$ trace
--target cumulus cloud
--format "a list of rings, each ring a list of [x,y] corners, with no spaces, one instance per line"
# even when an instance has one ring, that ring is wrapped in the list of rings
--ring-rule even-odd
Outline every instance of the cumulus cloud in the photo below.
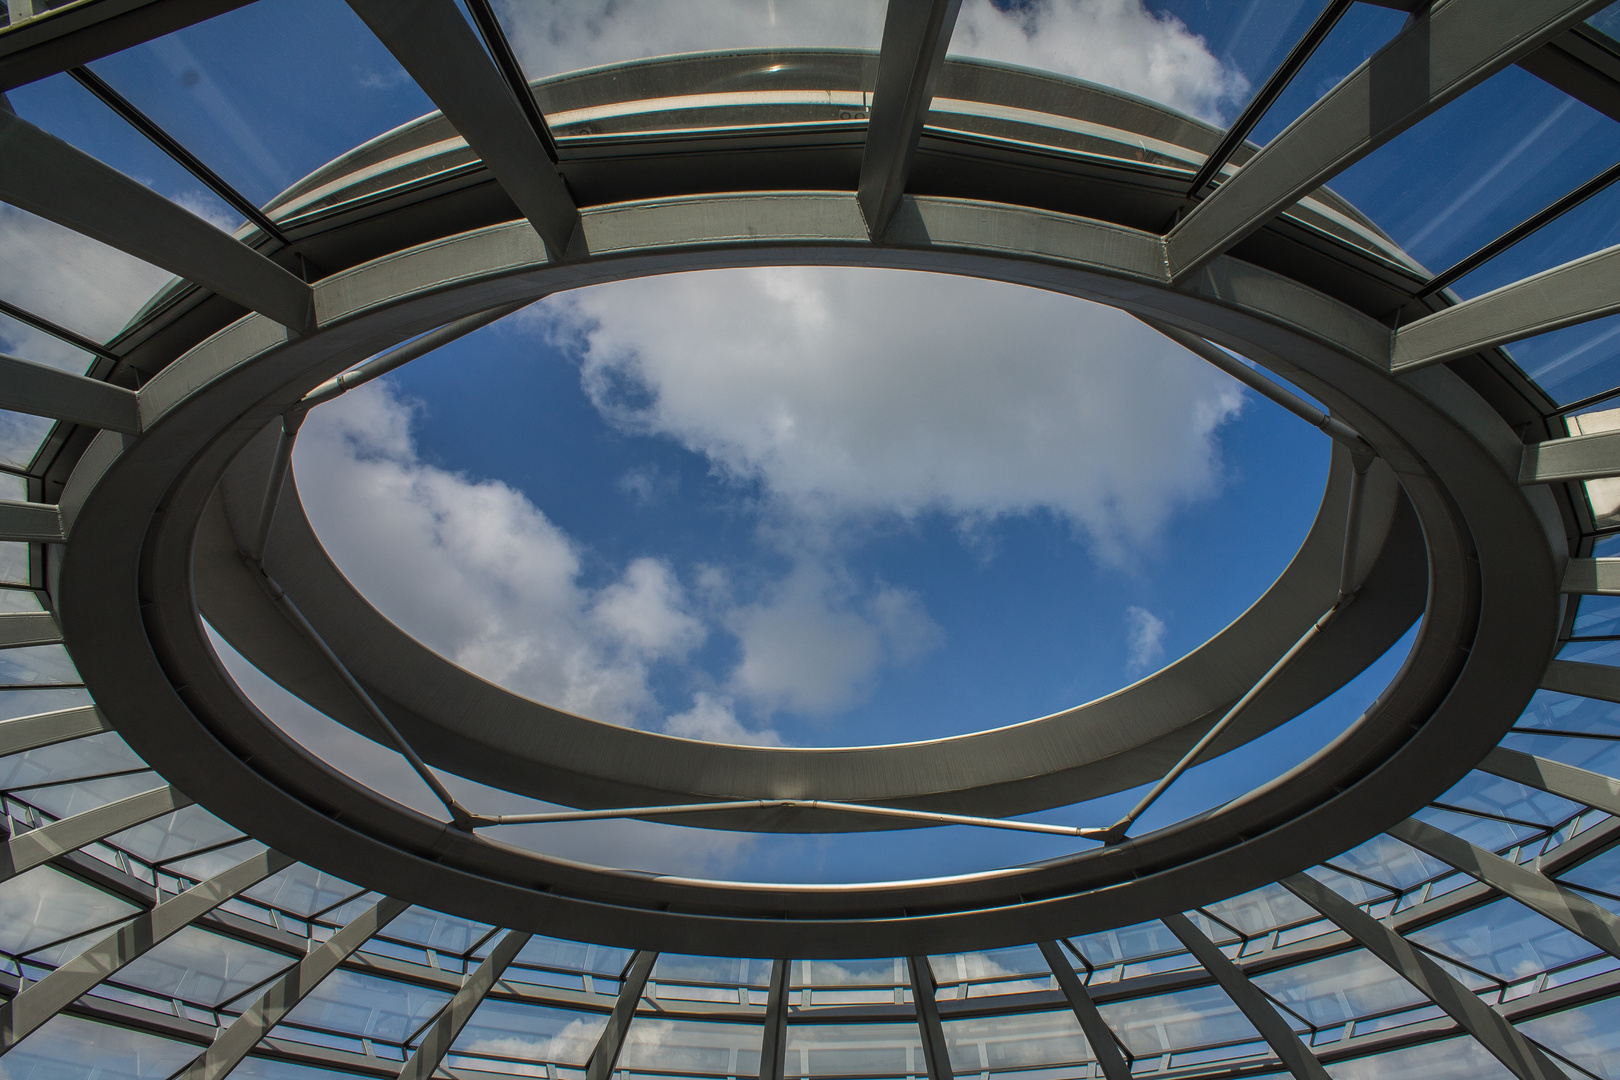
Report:
[[[611,722],[632,723],[655,706],[647,681],[654,662],[679,659],[703,640],[706,629],[689,609],[685,590],[668,564],[652,557],[633,559],[615,580],[594,590],[583,583],[583,550],[520,492],[500,482],[474,480],[421,461],[411,430],[411,409],[382,384],[373,384],[311,413],[294,456],[301,496],[324,543],[351,580],[383,613],[442,655],[493,681],[555,706]]]
[[[1165,622],[1146,609],[1138,606],[1129,606],[1125,613],[1127,656],[1127,669],[1134,672],[1145,670],[1161,658],[1164,652],[1163,641],[1167,628]]]
[[[515,48],[531,78],[640,58],[706,50],[758,47],[879,47],[883,28],[884,5],[858,0],[707,0],[678,4],[649,0],[506,0],[499,9]],[[1224,67],[1177,17],[1153,12],[1140,0],[1035,0],[997,5],[990,0],[968,0],[962,5],[950,52],[1055,71],[1130,92],[1207,119],[1218,119],[1221,105],[1238,97],[1247,85],[1241,75]]]
[[[1116,564],[1153,537],[1178,507],[1210,495],[1222,481],[1214,435],[1243,405],[1238,385],[1120,312],[1037,289],[939,275],[853,268],[788,267],[710,271],[645,279],[565,293],[531,309],[555,336],[580,353],[584,386],[600,410],[627,431],[674,438],[736,481],[756,483],[797,522],[943,511],[968,524],[1010,515],[1055,512],[1088,537],[1101,557]]]

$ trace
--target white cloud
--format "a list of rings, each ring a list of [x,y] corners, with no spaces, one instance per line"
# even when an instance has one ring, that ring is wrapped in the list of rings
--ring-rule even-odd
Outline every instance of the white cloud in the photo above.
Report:
[[[1129,606],[1125,612],[1127,655],[1127,669],[1133,671],[1145,670],[1164,654],[1163,641],[1167,628],[1165,622],[1146,609],[1138,606]]]
[[[863,0],[697,0],[677,5],[655,0],[504,0],[499,11],[528,75],[537,77],[640,58],[709,50],[760,47],[879,47],[885,6]],[[962,5],[950,52],[1060,72],[1130,92],[1207,119],[1216,119],[1220,105],[1240,95],[1247,84],[1241,75],[1225,68],[1175,16],[1155,14],[1139,0],[1034,0],[1001,8],[987,0],[968,0]]]
[[[745,727],[737,718],[733,701],[728,697],[718,697],[703,691],[694,693],[694,706],[688,711],[669,717],[665,726],[666,733],[686,738],[718,743],[764,745],[782,745],[780,735],[770,729],[756,730]]]
[[[797,523],[942,510],[970,526],[986,519],[1044,511],[1056,513],[1089,537],[1104,560],[1119,563],[1155,536],[1176,508],[1212,494],[1222,480],[1214,432],[1242,408],[1238,385],[1125,314],[1082,301],[1020,286],[928,274],[849,268],[789,267],[700,272],[617,283],[553,297],[530,311],[581,353],[583,382],[599,409],[628,431],[673,437],[734,480],[755,483]]]

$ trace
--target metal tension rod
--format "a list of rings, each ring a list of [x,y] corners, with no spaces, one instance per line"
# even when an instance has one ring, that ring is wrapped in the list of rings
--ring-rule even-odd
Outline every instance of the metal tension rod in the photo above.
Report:
[[[1346,532],[1342,554],[1338,596],[1335,602],[1231,708],[1198,741],[1133,808],[1111,827],[1089,832],[1111,844],[1123,840],[1129,827],[1188,769],[1198,762],[1204,753],[1294,661],[1354,599],[1356,563],[1366,475],[1373,459],[1371,450],[1353,457],[1353,471],[1346,516]]]
[[[280,434],[252,540],[244,554],[255,564],[261,564],[299,428],[312,407],[330,400],[521,309],[534,301],[525,300],[461,318],[320,384],[282,415]]]
[[[1299,417],[1348,447],[1352,452],[1371,455],[1375,452],[1356,431],[1255,370],[1200,336],[1142,315],[1135,315],[1137,319]]]
[[[817,810],[919,821],[942,825],[954,824],[1058,835],[1087,837],[1100,836],[1104,829],[1049,824],[810,799],[760,799],[703,803],[535,813],[518,815],[474,816],[472,822],[474,827],[580,821],[622,818],[653,818],[710,812],[756,810],[784,808]]]
[[[1236,119],[1196,174],[1187,191],[1189,197],[1198,198],[1215,179],[1234,154],[1352,5],[1355,0],[1332,0]]]

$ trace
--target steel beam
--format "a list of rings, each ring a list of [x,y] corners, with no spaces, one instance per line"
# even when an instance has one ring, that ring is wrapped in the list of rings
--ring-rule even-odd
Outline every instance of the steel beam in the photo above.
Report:
[[[1177,912],[1163,916],[1162,920],[1233,1001],[1297,1080],[1329,1080],[1327,1072],[1266,997],[1184,914]]]
[[[1620,558],[1572,558],[1567,563],[1560,590],[1567,594],[1594,595],[1620,595]]]
[[[124,50],[246,4],[251,0],[91,0],[44,12],[29,21],[0,30],[0,93],[101,57]]]
[[[0,1008],[0,1055],[5,1053],[80,996],[220,904],[294,863],[294,859],[268,848],[204,882],[160,904],[66,962],[39,981],[28,986]]]
[[[955,1080],[936,998],[936,980],[927,956],[907,956],[907,965],[918,1026],[929,1080]]]
[[[1524,485],[1587,480],[1620,475],[1620,430],[1594,434],[1552,439],[1526,445],[1522,453],[1519,482]]]
[[[1431,1000],[1508,1069],[1519,1080],[1569,1080],[1566,1074],[1507,1020],[1408,941],[1316,879],[1302,873],[1281,880],[1281,884],[1351,936]]]
[[[614,1007],[586,1065],[585,1080],[608,1080],[614,1069],[636,1009],[643,995],[646,985],[659,953],[642,949],[634,954],[623,977]]]
[[[1576,26],[1518,62],[1521,67],[1587,105],[1613,119],[1620,120],[1620,57],[1606,40],[1606,36],[1585,26]]]
[[[1081,1027],[1093,1054],[1100,1066],[1106,1080],[1130,1080],[1131,1070],[1111,1030],[1106,1024],[1086,988],[1056,942],[1045,941],[1037,943],[1063,994]]]
[[[1608,0],[1451,0],[1418,13],[1400,33],[1276,137],[1168,232],[1167,253],[1172,280],[1178,282],[1258,229],[1339,172],[1499,70],[1515,62],[1602,7]]]
[[[1480,769],[1503,778],[1620,816],[1620,781],[1586,769],[1499,747],[1486,756],[1479,764]]]
[[[0,408],[77,424],[137,435],[141,427],[137,395],[134,391],[99,380],[90,378],[0,353]]]
[[[363,944],[409,907],[408,902],[385,897],[353,920],[282,975],[195,1060],[172,1080],[223,1080],[248,1053],[306,996]]]
[[[771,978],[762,1037],[759,1080],[784,1080],[786,1040],[786,1016],[788,1008],[788,992],[792,961],[784,959],[777,959],[772,962]]]
[[[57,856],[192,804],[192,800],[167,784],[51,823],[13,837],[0,851],[0,881],[8,880]]]
[[[1599,664],[1554,659],[1550,661],[1541,683],[1542,689],[1620,703],[1620,668]]]
[[[0,614],[0,649],[44,645],[60,643],[63,638],[53,616],[47,612],[20,612]]]
[[[1394,337],[1390,368],[1396,375],[1496,346],[1596,319],[1620,311],[1620,245],[1613,246],[1443,309],[1400,328]]]
[[[59,507],[55,504],[44,504],[0,499],[0,541],[17,541],[59,543],[65,539]]]
[[[18,753],[111,730],[111,726],[94,705],[73,708],[32,715],[0,722],[0,756]]]
[[[308,285],[266,257],[158,193],[9,112],[0,110],[0,199],[146,261],[264,315],[300,334],[314,328],[313,292]]]
[[[858,185],[858,200],[872,240],[881,239],[899,208],[962,0],[889,0]]]
[[[430,1080],[460,1032],[494,984],[532,935],[521,931],[507,931],[488,956],[469,977],[446,1005],[417,1048],[399,1072],[399,1080]]]
[[[1616,957],[1620,957],[1620,918],[1587,898],[1562,886],[1539,873],[1417,819],[1411,818],[1388,830],[1389,834],[1481,880]]]
[[[580,223],[579,213],[562,178],[497,69],[453,0],[349,0],[350,4],[466,140],[544,240],[552,259],[562,261]]]

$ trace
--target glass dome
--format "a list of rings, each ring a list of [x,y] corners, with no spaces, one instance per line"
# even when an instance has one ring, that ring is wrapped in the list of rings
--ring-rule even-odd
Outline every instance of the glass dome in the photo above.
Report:
[[[1619,592],[1620,320],[1620,15],[1591,0],[1257,0],[1244,6],[1127,0],[642,3],[10,0],[0,30],[0,798],[0,1077],[534,1077],[574,1080],[1061,1080],[1098,1077],[1620,1077],[1620,762]],[[1293,433],[1253,452],[1295,458],[1224,512],[1282,522],[1282,478],[1327,462],[1320,507],[1300,503],[1303,539],[1271,580],[1162,658],[1163,619],[1134,605],[1118,660],[1126,686],[1083,687],[1036,719],[811,748],[761,734],[792,693],[747,672],[748,626],[769,592],[654,606],[646,598],[721,586],[626,555],[587,587],[579,548],[500,481],[410,442],[408,407],[377,411],[414,361],[525,326],[593,347],[603,439],[650,430],[771,493],[849,491],[781,470],[724,422],[757,418],[725,396],[662,414],[649,349],[681,330],[645,284],[694,280],[754,306],[809,274],[926,273],[1093,307],[1163,380],[1104,441],[1057,444],[1124,476],[1107,497],[1009,493],[1009,474],[886,500],[948,532],[1041,506],[1108,559],[1101,506],[1136,497],[1147,473],[1123,467],[1189,426],[1198,454],[1159,468],[1218,487],[1214,441],[1248,401]],[[649,702],[674,642],[730,633],[743,651],[679,688],[692,712],[650,725],[563,692],[586,682],[504,680],[380,601],[320,510],[318,439],[528,513],[523,558],[552,542],[574,632],[605,634]],[[828,609],[862,650],[898,658],[933,624],[911,593],[871,571]],[[678,859],[688,836],[764,845],[757,874]],[[653,322],[611,355],[604,291],[629,287]],[[845,870],[780,867],[818,845]],[[625,497],[653,499],[662,473],[623,479]],[[867,402],[865,388],[815,415],[832,424]],[[830,290],[840,328],[875,326]],[[515,394],[465,368],[469,396]],[[1012,337],[1016,313],[982,331],[977,348]],[[946,441],[919,455],[946,476]]]

